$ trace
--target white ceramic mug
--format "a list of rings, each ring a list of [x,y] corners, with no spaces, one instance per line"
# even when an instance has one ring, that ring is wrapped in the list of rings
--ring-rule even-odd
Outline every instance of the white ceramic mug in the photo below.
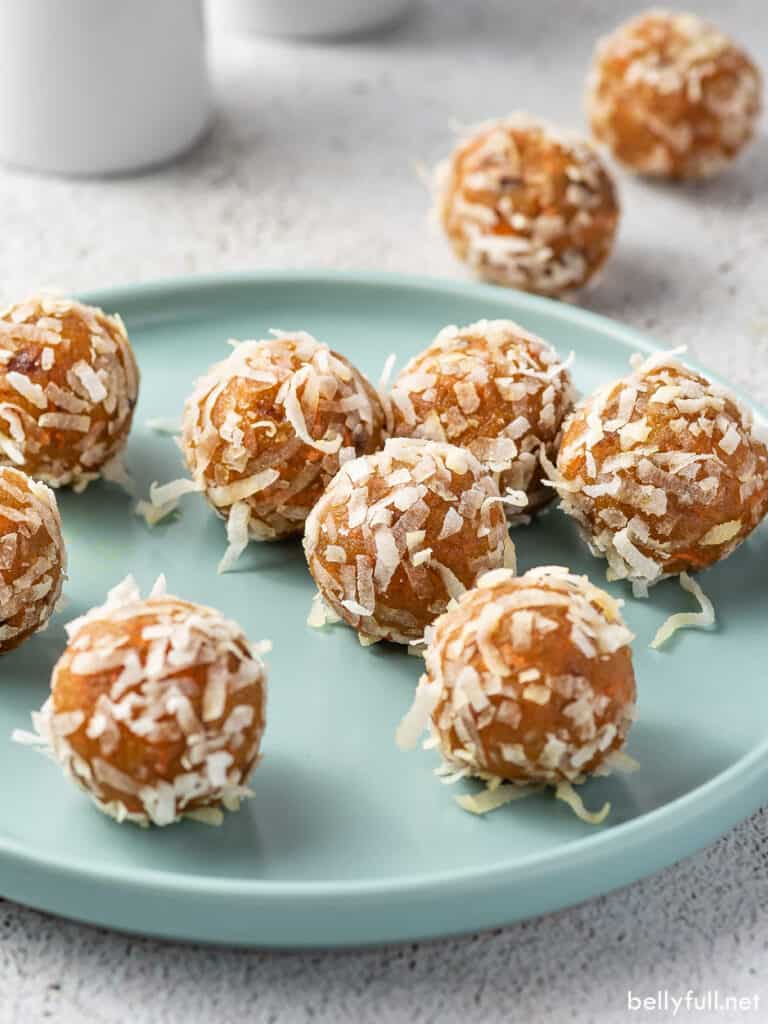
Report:
[[[208,0],[208,16],[214,26],[229,31],[295,37],[339,37],[372,29],[395,19],[411,4],[412,0]]]
[[[205,129],[211,112],[205,52],[202,0],[0,0],[0,161],[37,171],[76,175],[94,175],[126,172],[165,161],[192,145]]]

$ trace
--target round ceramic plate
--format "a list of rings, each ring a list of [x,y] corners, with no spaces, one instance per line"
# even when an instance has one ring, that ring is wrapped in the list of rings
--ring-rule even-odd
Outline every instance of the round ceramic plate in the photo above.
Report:
[[[0,735],[3,775],[0,823],[0,893],[14,900],[85,921],[160,936],[271,947],[322,947],[416,939],[485,928],[565,906],[649,874],[707,843],[758,807],[768,779],[768,703],[764,593],[768,530],[761,528],[731,559],[706,573],[702,581],[719,614],[716,630],[679,632],[662,652],[647,647],[659,623],[692,603],[673,580],[656,587],[648,601],[635,601],[623,583],[608,588],[626,601],[626,617],[634,632],[640,715],[627,749],[642,764],[638,773],[590,781],[582,790],[587,806],[613,805],[605,825],[587,826],[546,793],[478,818],[459,809],[453,796],[473,785],[444,786],[433,774],[435,752],[400,753],[392,736],[410,701],[421,663],[393,646],[360,647],[353,632],[341,626],[316,630],[305,625],[314,589],[298,542],[251,545],[233,573],[218,577],[215,569],[225,546],[223,525],[196,495],[186,497],[179,517],[151,530],[131,513],[131,501],[112,485],[97,484],[83,495],[59,494],[71,564],[67,607],[45,631],[2,660]],[[240,622],[252,639],[271,638],[269,710],[263,761],[252,778],[255,797],[217,829],[191,822],[152,831],[117,824],[100,814],[49,761],[9,740],[46,696],[50,671],[65,642],[63,623],[103,600],[107,589],[132,572],[145,590],[162,570],[173,593],[217,607]],[[401,362],[427,344],[444,324],[510,316],[575,356],[574,380],[583,392],[625,372],[631,352],[652,350],[653,343],[624,327],[566,305],[479,285],[373,275],[270,273],[139,286],[85,297],[124,316],[141,365],[142,388],[127,459],[140,490],[183,474],[174,441],[151,431],[148,419],[177,419],[193,380],[228,351],[226,339],[263,337],[269,328],[306,329],[347,355],[374,379],[391,351]],[[603,583],[604,563],[591,558],[569,520],[554,510],[534,525],[514,532],[521,570],[540,563],[566,565]]]

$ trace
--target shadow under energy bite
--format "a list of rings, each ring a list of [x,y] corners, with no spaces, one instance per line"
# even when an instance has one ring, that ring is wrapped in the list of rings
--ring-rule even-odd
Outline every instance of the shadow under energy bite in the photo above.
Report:
[[[763,132],[756,135],[734,162],[721,173],[701,180],[668,183],[649,181],[645,182],[646,187],[662,194],[669,194],[671,189],[674,200],[700,212],[704,202],[708,215],[743,210],[753,204],[761,204],[757,212],[765,216],[763,202],[768,191],[768,179],[762,171],[768,164],[768,134]]]
[[[680,306],[679,286],[670,278],[669,267],[678,257],[672,249],[658,245],[646,246],[618,244],[594,283],[587,288],[579,299],[580,303],[591,310],[606,316],[626,319],[650,331],[656,330]],[[692,254],[687,258],[690,265],[695,265],[698,256]],[[665,344],[665,338],[659,338],[661,343]]]

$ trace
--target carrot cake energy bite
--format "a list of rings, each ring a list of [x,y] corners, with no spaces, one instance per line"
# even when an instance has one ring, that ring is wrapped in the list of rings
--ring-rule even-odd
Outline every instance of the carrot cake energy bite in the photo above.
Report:
[[[166,595],[162,576],[146,601],[130,576],[110,592],[104,606],[96,608],[68,625],[69,643],[53,670],[50,696],[40,712],[32,715],[37,734],[16,733],[16,740],[40,744],[105,813],[121,821],[165,826],[186,815],[216,823],[221,818],[220,805],[236,811],[241,797],[251,795],[245,784],[257,761],[265,722],[266,670],[259,653],[267,645],[251,646],[238,626],[215,610]]]
[[[45,484],[33,480],[17,469],[0,466],[0,654],[21,644],[31,633],[45,626],[60,597],[66,568],[66,553],[61,533],[61,522],[55,496]]]
[[[458,258],[467,263],[480,277],[496,283],[550,296],[562,296],[584,285],[604,263],[611,249],[620,213],[614,184],[606,168],[587,142],[562,136],[548,125],[518,113],[507,118],[482,124],[464,139],[437,172],[437,210],[442,226]]]
[[[653,9],[626,22],[598,44],[588,82],[587,109],[594,137],[606,144],[617,159],[637,173],[672,178],[700,178],[715,174],[731,161],[752,138],[761,109],[761,76],[755,64],[743,50],[714,26],[692,14]]]
[[[659,352],[643,360],[637,355],[632,374],[599,390],[576,410],[565,429],[556,468],[550,466],[551,481],[561,497],[561,508],[580,522],[593,553],[608,559],[610,577],[633,580],[640,592],[663,577],[703,568],[728,556],[768,513],[768,433],[730,393],[683,365],[672,352]]]
[[[435,623],[426,649],[426,672],[419,684],[413,706],[398,730],[398,743],[404,748],[413,747],[427,724],[444,763],[440,773],[450,782],[469,775],[485,780],[490,788],[479,796],[458,798],[464,808],[480,814],[519,796],[521,789],[501,784],[558,786],[557,794],[588,820],[601,821],[607,810],[593,817],[586,813],[570,784],[621,766],[621,750],[634,716],[635,687],[630,644],[633,637],[621,619],[620,604],[582,577],[558,567],[540,567],[515,578],[508,569],[489,573]]]
[[[214,366],[198,383],[184,406],[182,448],[195,484],[219,515],[226,520],[230,546],[220,571],[232,564],[250,540],[273,540],[301,533],[307,515],[343,461],[376,450],[383,441],[384,411],[376,390],[350,362],[305,332],[275,334],[270,340],[238,342],[230,357]]]
[[[139,378],[135,358],[121,318],[65,298],[39,296],[11,306],[0,313],[0,463],[15,466],[54,487],[72,485],[78,492],[99,476],[117,476],[116,460],[125,448],[137,399]]]
[[[514,561],[514,550],[508,537],[498,489],[492,477],[469,451],[444,443],[424,439],[389,439],[381,452],[345,463],[309,516],[306,524],[305,551],[310,571],[326,604],[357,631],[363,643],[386,639],[405,644],[422,639],[425,628],[486,571],[504,565],[505,556]]]
[[[510,497],[511,513],[528,515],[551,499],[551,489],[542,486],[539,452],[542,448],[552,459],[564,416],[572,407],[573,393],[569,372],[552,346],[509,320],[484,320],[462,328],[445,327],[429,347],[409,362],[396,379],[391,394],[395,434],[450,442],[469,449],[495,475],[502,494]]]

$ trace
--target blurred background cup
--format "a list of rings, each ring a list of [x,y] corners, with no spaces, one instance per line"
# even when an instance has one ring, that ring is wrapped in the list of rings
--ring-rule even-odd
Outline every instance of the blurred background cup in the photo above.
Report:
[[[201,0],[0,0],[0,66],[3,72],[0,93],[0,160],[8,164],[37,171],[70,175],[102,175],[133,171],[168,160],[192,145],[206,129],[211,112]]]
[[[208,17],[214,27],[226,31],[300,38],[323,38],[342,37],[374,29],[395,20],[411,5],[412,0],[208,0]]]

